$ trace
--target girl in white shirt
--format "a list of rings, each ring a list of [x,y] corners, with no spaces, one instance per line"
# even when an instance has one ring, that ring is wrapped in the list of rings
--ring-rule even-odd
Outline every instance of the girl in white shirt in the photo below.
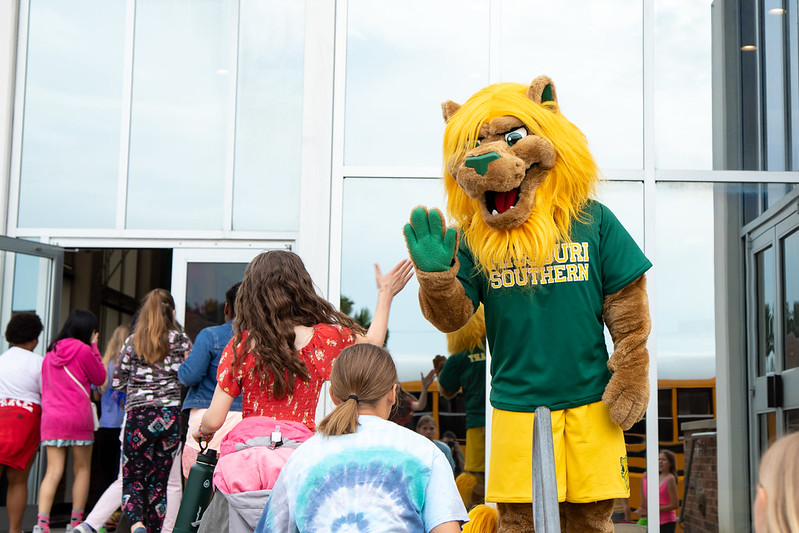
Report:
[[[9,516],[9,533],[21,533],[21,526],[27,498],[27,478],[34,457],[39,445],[41,412],[41,377],[42,357],[31,352],[38,344],[38,338],[43,329],[41,319],[34,313],[16,313],[8,323],[5,334],[11,348],[0,356],[0,476],[5,472],[8,482],[6,502]]]

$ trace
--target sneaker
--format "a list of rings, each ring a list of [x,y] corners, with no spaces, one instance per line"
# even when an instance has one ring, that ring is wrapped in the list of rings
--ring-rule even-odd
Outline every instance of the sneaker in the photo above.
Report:
[[[74,531],[75,527],[69,524],[68,523],[65,527],[65,533],[71,533]]]
[[[88,524],[85,521],[76,526],[72,529],[72,533],[97,533],[97,531]]]
[[[45,533],[45,529],[43,527],[39,525],[35,525],[33,528],[33,529],[32,533]]]

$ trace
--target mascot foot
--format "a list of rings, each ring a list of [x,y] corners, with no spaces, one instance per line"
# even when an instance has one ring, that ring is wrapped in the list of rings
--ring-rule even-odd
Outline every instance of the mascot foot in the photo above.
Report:
[[[497,507],[499,519],[497,533],[525,533],[534,531],[533,522],[532,505],[529,503],[498,503]]]
[[[611,518],[614,502],[612,499],[588,503],[579,504],[566,502],[560,503],[561,531],[569,533],[613,533],[614,527]]]

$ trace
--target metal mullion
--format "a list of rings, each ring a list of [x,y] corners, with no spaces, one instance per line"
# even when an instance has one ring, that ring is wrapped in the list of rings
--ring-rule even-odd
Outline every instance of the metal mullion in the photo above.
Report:
[[[227,120],[228,140],[226,151],[225,174],[223,198],[223,229],[229,231],[233,229],[233,210],[236,143],[237,124],[238,76],[238,67],[240,44],[241,20],[241,9],[240,0],[230,4],[233,20],[235,20],[235,46],[231,48],[230,71],[228,79],[228,111],[230,115]]]
[[[643,4],[643,54],[643,130],[644,144],[643,148],[644,160],[644,251],[647,257],[655,258],[656,246],[656,182],[655,159],[656,142],[654,93],[655,55],[655,23],[654,0],[645,0]],[[650,392],[650,400],[646,415],[646,456],[647,472],[657,472],[659,448],[657,344],[653,342],[647,342],[650,356],[649,374]],[[647,475],[647,509],[659,509],[658,491],[659,487],[657,475]],[[656,308],[657,296],[656,291],[657,265],[648,272],[649,281],[647,288],[650,306],[650,310]],[[651,520],[647,526],[649,533],[657,533],[659,529],[658,520]],[[657,339],[657,323],[652,321],[649,340]]]
[[[129,177],[131,127],[132,119],[133,69],[134,61],[136,0],[127,0],[126,5],[123,76],[122,91],[119,156],[117,183],[117,203],[115,229],[124,230],[126,225],[128,181]]]
[[[689,170],[656,170],[655,175],[657,181],[686,182],[736,183],[799,183],[799,171],[727,170],[699,170],[695,171]]]
[[[788,151],[788,169],[799,169],[799,97],[791,98],[791,95],[799,95],[799,8],[799,4],[794,4],[794,9],[787,9],[787,61],[786,67],[788,71],[787,81],[788,109],[787,133]]]
[[[9,177],[9,184],[7,200],[8,210],[4,233],[15,237],[18,223],[23,133],[26,92],[27,60],[27,52],[29,36],[30,1],[19,2],[18,31],[16,62],[15,97],[12,132],[12,144]]]
[[[330,210],[330,247],[328,267],[328,281],[327,294],[330,301],[337,302],[340,296],[342,247],[343,188],[344,184],[344,143],[346,98],[346,61],[348,2],[344,0],[336,2],[335,23],[334,84],[333,97],[333,125]]]

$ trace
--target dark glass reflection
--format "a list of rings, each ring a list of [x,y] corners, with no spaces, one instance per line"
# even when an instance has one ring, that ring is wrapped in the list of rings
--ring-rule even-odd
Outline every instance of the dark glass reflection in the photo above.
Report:
[[[794,432],[799,431],[799,409],[793,409],[784,411],[785,421],[785,432],[786,434]]]
[[[799,367],[799,279],[796,274],[799,270],[799,230],[793,232],[782,240],[782,275],[784,291],[783,303],[784,307],[784,369]]]
[[[228,289],[243,278],[246,263],[188,263],[187,268],[187,278],[185,316],[185,329],[187,334],[193,342],[198,332],[206,327],[224,323],[224,316],[225,294]]]
[[[776,440],[777,435],[776,412],[772,412],[764,413],[759,415],[759,437],[761,454]]]
[[[757,353],[758,363],[758,375],[776,372],[775,360],[774,331],[774,294],[775,290],[774,267],[774,249],[770,247],[756,254],[757,300],[757,334],[758,349]]]

